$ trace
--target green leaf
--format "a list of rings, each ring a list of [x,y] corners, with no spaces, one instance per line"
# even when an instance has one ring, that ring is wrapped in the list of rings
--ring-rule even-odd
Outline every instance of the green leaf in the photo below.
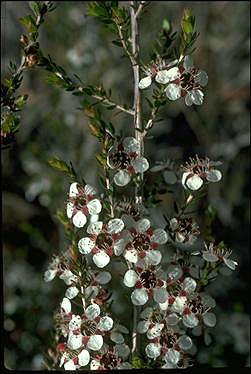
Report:
[[[76,178],[76,174],[71,164],[70,167],[65,161],[61,160],[60,159],[55,157],[55,158],[52,159],[48,161],[49,165],[54,168],[58,170],[63,172],[64,173],[68,176],[72,178]]]
[[[41,11],[41,9],[40,5],[38,1],[29,1],[29,6],[31,10],[32,10],[36,17],[40,15]]]

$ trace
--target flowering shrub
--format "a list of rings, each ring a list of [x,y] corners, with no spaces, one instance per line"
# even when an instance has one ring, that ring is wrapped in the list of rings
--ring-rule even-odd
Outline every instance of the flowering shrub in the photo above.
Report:
[[[110,94],[102,87],[75,83],[51,57],[46,58],[40,49],[34,24],[23,21],[29,35],[22,38],[25,49],[24,67],[39,66],[50,72],[50,83],[60,86],[74,95],[87,98],[83,105],[89,120],[89,128],[100,144],[102,149],[96,158],[102,170],[100,190],[84,182],[75,171],[73,166],[55,158],[49,161],[51,166],[63,172],[70,178],[69,192],[62,221],[70,242],[67,253],[54,257],[44,275],[44,280],[50,283],[57,275],[68,286],[55,318],[55,348],[47,364],[49,369],[62,368],[68,370],[89,369],[93,370],[124,369],[134,368],[139,357],[142,367],[157,368],[186,368],[193,364],[194,342],[199,335],[208,336],[208,331],[216,325],[216,315],[211,311],[217,303],[204,290],[211,280],[216,278],[223,265],[234,271],[238,263],[229,258],[231,252],[222,242],[217,245],[213,241],[208,244],[202,239],[204,247],[198,249],[197,242],[200,235],[199,226],[187,211],[194,202],[200,199],[200,192],[206,189],[208,182],[220,182],[223,173],[215,167],[221,164],[197,156],[175,170],[169,162],[153,166],[149,172],[156,173],[163,172],[164,182],[182,190],[185,200],[176,202],[176,216],[168,212],[164,213],[165,227],[155,227],[149,209],[153,203],[146,198],[145,178],[150,163],[144,155],[144,139],[157,122],[156,117],[161,106],[170,104],[181,97],[185,98],[185,105],[202,105],[204,98],[203,88],[208,84],[207,72],[194,67],[190,52],[196,40],[195,19],[187,9],[182,16],[179,46],[169,46],[167,60],[156,51],[155,59],[148,64],[141,66],[137,30],[138,19],[147,3],[143,2],[132,2],[126,6],[120,6],[115,2],[89,2],[88,14],[99,18],[118,38],[114,44],[123,49],[131,63],[134,77],[134,104],[132,109],[113,102]],[[116,261],[121,265],[119,292],[127,294],[132,306],[133,322],[132,329],[122,325],[113,316],[112,309],[113,295],[107,286],[114,276]],[[105,122],[98,111],[94,109],[94,104],[106,105],[109,109],[121,111],[132,117],[133,137],[130,129],[125,129],[126,136],[120,137],[113,124]],[[141,90],[150,87],[153,82],[156,87],[150,99],[146,98],[151,110],[147,120],[142,120]],[[40,18],[45,10],[34,2],[34,15]],[[120,187],[129,188],[122,204]],[[29,54],[26,48],[36,42]],[[166,261],[165,257],[166,252],[172,254]],[[140,80],[140,68],[144,74]],[[139,334],[143,336],[139,346]],[[93,104],[87,100],[98,100]],[[107,271],[99,271],[107,266]]]

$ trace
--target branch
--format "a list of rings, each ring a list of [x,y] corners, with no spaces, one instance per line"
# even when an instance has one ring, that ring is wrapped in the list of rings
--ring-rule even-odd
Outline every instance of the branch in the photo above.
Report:
[[[105,98],[101,96],[96,95],[92,95],[92,97],[100,101],[101,101],[106,104],[114,105],[116,108],[117,109],[121,111],[131,115],[134,116],[134,111],[130,109],[127,109],[120,105],[113,102],[107,98]]]

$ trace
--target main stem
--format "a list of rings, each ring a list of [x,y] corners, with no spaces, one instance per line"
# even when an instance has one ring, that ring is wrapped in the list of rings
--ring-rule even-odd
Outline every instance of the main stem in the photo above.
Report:
[[[139,52],[138,35],[137,14],[136,16],[137,11],[134,7],[137,3],[131,0],[130,5],[131,27],[131,34],[132,58],[131,58],[134,77],[134,120],[135,138],[139,141],[140,145],[140,156],[143,156],[144,151],[144,147],[142,133],[143,128],[142,119],[141,96],[139,89]],[[133,308],[133,321],[132,344],[132,357],[136,353],[138,340],[137,339],[137,308],[135,305]],[[140,186],[143,179],[143,172],[139,178],[139,188],[138,185],[135,189],[135,199],[136,204],[142,204],[142,195]]]

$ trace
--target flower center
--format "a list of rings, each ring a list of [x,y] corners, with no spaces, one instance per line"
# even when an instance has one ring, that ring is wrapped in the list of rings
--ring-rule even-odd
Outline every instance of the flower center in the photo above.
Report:
[[[147,271],[143,271],[140,275],[140,278],[143,286],[148,289],[156,287],[157,281],[155,274],[151,271],[149,270],[145,270]]]
[[[203,304],[201,302],[201,298],[199,297],[195,299],[189,301],[188,304],[189,307],[192,312],[192,313],[197,314],[202,314],[204,309]]]
[[[75,206],[79,208],[80,209],[84,208],[86,206],[87,202],[86,198],[82,195],[76,197],[74,202]]]
[[[113,243],[113,241],[110,235],[106,233],[102,233],[100,234],[99,234],[96,240],[96,246],[101,249],[107,249],[111,247]]]
[[[94,321],[88,320],[83,320],[81,326],[81,331],[83,335],[90,336],[95,334],[96,330],[96,323]]]
[[[141,233],[134,237],[134,238],[132,243],[134,248],[138,251],[145,251],[150,249],[151,248],[150,241],[149,237],[146,235]]]
[[[118,151],[110,157],[110,162],[113,166],[113,167],[121,169],[127,169],[128,166],[130,166],[130,158],[127,153],[126,153],[123,151]]]
[[[118,362],[118,358],[115,354],[111,352],[106,352],[108,353],[103,354],[101,359],[100,360],[100,364],[106,369],[112,369],[117,367]]]
[[[172,348],[176,343],[177,338],[175,334],[174,334],[166,328],[163,328],[161,332],[161,345],[166,346],[166,348]]]
[[[199,86],[195,81],[195,73],[197,72],[193,68],[191,72],[185,71],[181,74],[180,81],[181,87],[186,90],[191,90],[197,88],[199,88]]]

